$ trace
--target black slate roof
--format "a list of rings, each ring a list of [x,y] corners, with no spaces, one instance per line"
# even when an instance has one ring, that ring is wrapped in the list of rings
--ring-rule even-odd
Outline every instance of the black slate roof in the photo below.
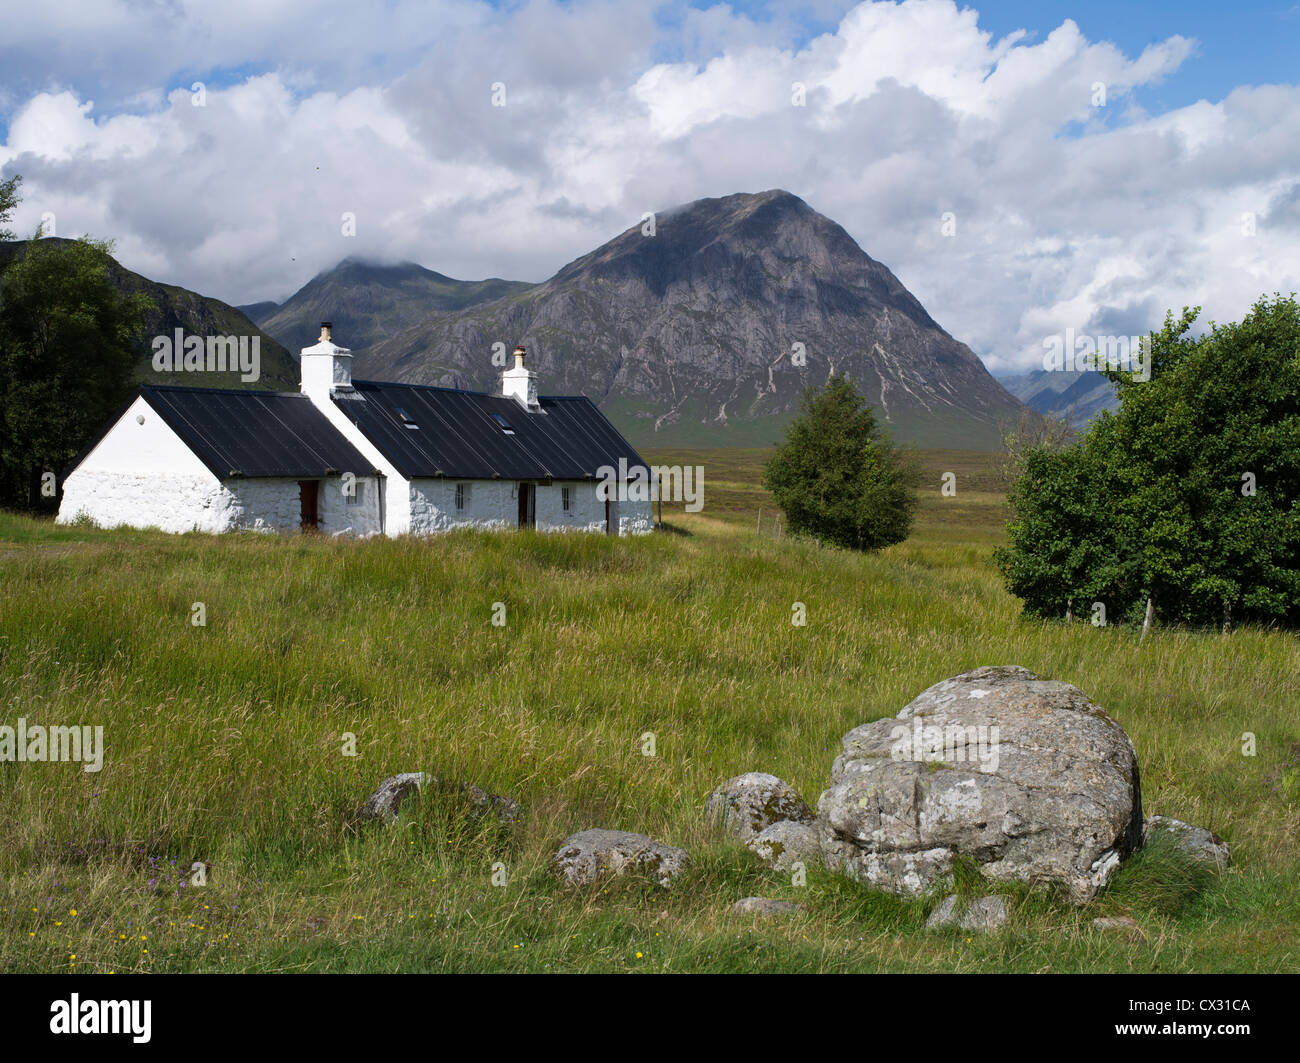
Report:
[[[405,477],[441,477],[461,479],[578,480],[595,478],[601,466],[617,467],[621,457],[630,467],[647,464],[587,397],[540,397],[540,412],[528,413],[512,398],[443,387],[353,380],[354,392],[335,392],[334,403]]]
[[[234,476],[303,478],[327,476],[349,471],[357,475],[371,475],[376,471],[371,463],[334,427],[305,394],[290,392],[270,392],[173,386],[143,385],[139,394],[220,480]]]

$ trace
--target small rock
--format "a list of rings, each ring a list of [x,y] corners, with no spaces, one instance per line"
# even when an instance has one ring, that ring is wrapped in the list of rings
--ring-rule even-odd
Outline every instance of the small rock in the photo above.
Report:
[[[689,866],[690,856],[685,850],[666,845],[642,834],[602,829],[592,829],[572,835],[564,841],[551,862],[552,870],[572,886],[585,886],[593,882],[603,873],[618,875],[630,872],[646,874],[656,879],[661,887],[666,887]]]
[[[955,926],[965,930],[978,931],[992,931],[1004,925],[1008,918],[1003,898],[997,895],[980,897],[964,905],[960,905],[960,899],[955,895],[945,898],[929,917],[926,924],[928,929]]]
[[[773,823],[783,821],[810,822],[813,818],[812,810],[794,789],[778,777],[767,773],[751,772],[731,778],[715,789],[706,801],[706,813],[711,821],[722,825],[725,831],[743,842],[749,842],[766,827]]]
[[[390,821],[396,819],[399,808],[408,795],[420,792],[425,783],[426,775],[422,772],[400,774],[384,779],[367,800],[359,814],[362,819],[382,819]]]
[[[473,811],[482,814],[495,813],[502,823],[511,823],[520,817],[520,805],[511,797],[492,794],[473,784],[463,781],[441,780],[421,772],[398,774],[383,780],[358,813],[361,819],[382,819],[389,821],[396,819],[401,805],[410,794],[419,793],[427,789],[464,795]]]
[[[1206,829],[1194,826],[1173,818],[1153,814],[1145,821],[1144,844],[1148,843],[1161,832],[1171,835],[1175,847],[1192,857],[1221,871],[1230,865],[1230,851],[1223,839]]]
[[[492,794],[478,786],[464,781],[442,781],[435,778],[430,780],[430,787],[437,787],[443,790],[463,794],[468,800],[473,810],[480,814],[495,813],[499,821],[506,823],[515,822],[520,817],[521,808],[518,802],[508,796]]]
[[[1105,932],[1118,932],[1127,940],[1134,943],[1141,943],[1146,941],[1146,937],[1138,925],[1132,918],[1125,916],[1117,917],[1101,917],[1093,920],[1092,924],[1095,929]]]
[[[730,909],[732,913],[737,914],[757,915],[765,918],[781,915],[789,915],[804,911],[804,906],[793,902],[783,901],[762,897],[746,897],[734,903]]]
[[[789,870],[796,862],[803,862],[805,866],[814,861],[820,862],[821,856],[817,831],[811,824],[787,820],[771,823],[746,844],[766,864],[775,870]]]

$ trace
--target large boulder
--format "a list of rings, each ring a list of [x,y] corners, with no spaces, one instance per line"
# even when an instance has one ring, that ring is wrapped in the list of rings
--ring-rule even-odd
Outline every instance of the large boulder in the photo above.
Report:
[[[1073,685],[1042,679],[1022,667],[983,667],[931,686],[893,718],[860,726],[844,736],[828,788],[818,802],[819,841],[828,866],[862,882],[897,894],[915,895],[950,882],[956,859],[973,861],[990,880],[1058,884],[1074,904],[1087,903],[1124,859],[1142,843],[1143,826],[1138,765],[1133,745],[1121,726]]]
[[[552,871],[572,886],[586,886],[594,882],[603,874],[621,875],[630,872],[648,875],[665,887],[688,867],[690,858],[686,850],[666,845],[642,834],[602,829],[591,829],[572,835],[563,842],[551,862]]]
[[[772,823],[784,821],[809,822],[813,819],[813,812],[796,791],[781,779],[768,773],[752,772],[731,778],[715,789],[706,801],[706,813],[710,821],[721,824],[726,832],[742,842],[749,842]]]

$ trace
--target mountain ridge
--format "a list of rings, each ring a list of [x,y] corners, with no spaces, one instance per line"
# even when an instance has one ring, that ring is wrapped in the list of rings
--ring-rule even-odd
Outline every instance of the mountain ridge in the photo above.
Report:
[[[371,346],[434,312],[451,312],[530,288],[530,283],[491,278],[479,281],[460,281],[410,261],[388,262],[369,256],[348,256],[331,268],[323,270],[281,304],[249,303],[250,309],[263,308],[253,320],[292,351],[316,342],[320,320],[331,320],[338,334],[354,349]]]
[[[946,332],[888,268],[870,257],[842,227],[787,191],[777,189],[694,201],[656,214],[653,236],[637,224],[569,263],[541,283],[458,311],[434,313],[371,346],[353,343],[336,327],[335,336],[355,349],[357,376],[492,390],[502,367],[490,355],[523,342],[545,393],[589,394],[636,444],[747,445],[775,442],[796,411],[802,387],[821,384],[831,371],[849,374],[897,437],[924,445],[995,448],[1004,424],[1024,408],[988,372],[973,351]]]

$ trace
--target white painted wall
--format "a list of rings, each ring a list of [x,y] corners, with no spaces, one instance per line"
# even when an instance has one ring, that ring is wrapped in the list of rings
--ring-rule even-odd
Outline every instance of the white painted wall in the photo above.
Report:
[[[456,510],[456,488],[458,481],[438,479],[415,479],[410,482],[410,532],[417,535],[437,533],[463,527],[506,528],[518,526],[518,504],[514,483],[510,481],[459,481],[468,484],[468,502],[464,510]]]
[[[410,531],[414,534],[432,534],[461,527],[514,528],[518,526],[518,483],[511,481],[459,481],[467,484],[469,501],[463,510],[456,510],[456,480],[416,479],[410,485],[411,511]],[[535,519],[538,531],[568,531],[605,532],[605,504],[596,495],[596,485],[589,481],[557,482],[550,485],[537,485],[536,490]],[[618,504],[615,518],[619,534],[640,534],[654,529],[650,503],[623,502]],[[563,511],[562,486],[571,487],[571,509]]]
[[[170,532],[225,530],[235,501],[218,480],[142,398],[137,399],[65,481],[57,523],[68,523],[84,513],[102,527],[131,526],[156,526]]]
[[[102,527],[155,527],[177,534],[193,530],[218,533],[236,529],[298,531],[301,517],[300,490],[296,479],[233,478],[222,482],[203,464],[142,397],[138,398],[64,483],[58,523],[68,523],[84,513]],[[373,477],[357,477],[360,493],[357,505],[348,505],[343,495],[341,478],[322,479],[318,504],[320,531],[329,534],[373,535],[380,530],[378,484]]]
[[[294,479],[249,478],[228,480],[225,485],[234,497],[234,510],[229,526],[221,530],[244,529],[262,531],[299,531],[301,519],[301,495],[299,482]],[[379,508],[374,478],[357,478],[358,493],[356,505],[347,504],[340,477],[318,479],[318,529],[322,534],[367,536],[379,533]]]

